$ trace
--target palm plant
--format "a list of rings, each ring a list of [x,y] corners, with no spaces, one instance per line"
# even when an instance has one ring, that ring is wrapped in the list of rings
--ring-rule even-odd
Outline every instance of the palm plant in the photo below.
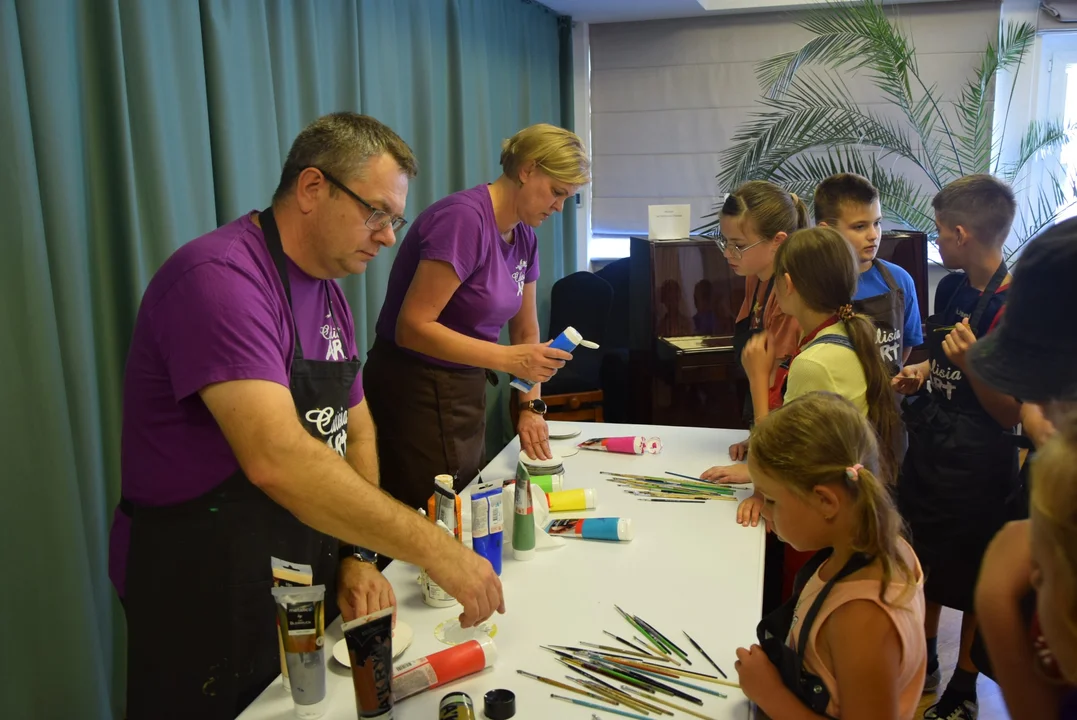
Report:
[[[879,0],[862,0],[852,3],[830,3],[828,7],[802,14],[797,24],[815,36],[797,50],[762,61],[756,71],[766,109],[738,128],[731,147],[722,153],[718,184],[727,191],[750,179],[768,179],[805,198],[811,198],[818,181],[838,172],[855,172],[868,178],[879,189],[885,218],[934,237],[934,215],[930,202],[935,192],[961,175],[991,172],[1017,188],[1029,182],[1033,160],[1061,147],[1069,130],[1057,122],[1032,122],[1024,131],[1016,158],[1004,162],[1001,151],[1007,127],[993,137],[993,102],[999,102],[993,83],[999,71],[1011,71],[1014,77],[1033,46],[1036,30],[1030,23],[1007,23],[987,46],[974,73],[957,98],[944,97],[935,84],[922,76],[911,39],[887,17]],[[1015,228],[1017,242],[1011,253],[1048,224],[1072,201],[1057,171],[1049,172],[1035,199],[1024,204]],[[839,70],[864,73],[898,112],[885,115],[854,103]],[[1006,118],[1013,102],[1014,88],[1011,83],[1006,101]],[[898,158],[907,160],[908,173],[895,166]],[[952,102],[955,112],[943,111]]]

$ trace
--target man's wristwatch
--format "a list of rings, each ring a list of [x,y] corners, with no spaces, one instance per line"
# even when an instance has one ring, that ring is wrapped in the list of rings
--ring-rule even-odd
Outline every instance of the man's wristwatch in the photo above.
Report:
[[[377,565],[378,559],[378,554],[360,546],[341,544],[339,550],[339,558],[342,560],[349,557],[353,557],[361,562]]]
[[[543,400],[539,399],[535,399],[527,402],[520,403],[519,408],[521,410],[528,410],[543,416],[547,413],[547,406]]]

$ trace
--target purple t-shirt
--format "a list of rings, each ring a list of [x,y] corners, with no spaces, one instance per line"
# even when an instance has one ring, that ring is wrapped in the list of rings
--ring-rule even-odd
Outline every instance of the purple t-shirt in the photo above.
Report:
[[[246,215],[182,246],[161,267],[147,286],[138,313],[125,369],[121,447],[122,495],[136,505],[169,505],[193,499],[216,487],[239,468],[238,462],[198,391],[211,383],[241,379],[263,379],[288,387],[297,326],[305,359],[343,361],[357,356],[353,320],[343,292],[335,282],[315,279],[287,260],[294,312],[294,325],[283,286],[259,228]],[[110,541],[110,576],[123,596],[130,523],[125,514],[116,511]],[[357,405],[363,397],[361,377],[352,386],[349,407]],[[326,294],[331,298],[332,324]]]
[[[502,328],[520,310],[524,285],[538,279],[539,271],[536,236],[532,228],[521,223],[515,227],[513,244],[505,242],[498,229],[488,185],[482,185],[444,197],[424,210],[415,221],[398,250],[389,278],[385,300],[376,327],[377,336],[395,342],[397,319],[420,260],[442,261],[452,265],[461,283],[439,316],[438,321],[452,330],[477,339],[497,342]],[[452,367],[463,366],[423,355],[431,362]]]

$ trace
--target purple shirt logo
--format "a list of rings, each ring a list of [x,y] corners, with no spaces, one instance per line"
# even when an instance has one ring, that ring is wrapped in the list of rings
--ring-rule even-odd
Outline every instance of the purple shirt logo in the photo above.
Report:
[[[520,259],[517,265],[514,273],[512,273],[512,278],[517,284],[518,290],[517,297],[522,296],[524,287],[526,280],[526,271],[529,263],[524,259]]]

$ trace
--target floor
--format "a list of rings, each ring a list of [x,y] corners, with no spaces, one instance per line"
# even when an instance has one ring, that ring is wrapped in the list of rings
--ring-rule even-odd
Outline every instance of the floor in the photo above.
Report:
[[[938,644],[938,652],[943,675],[940,691],[944,689],[956,665],[960,633],[961,617],[960,612],[945,608],[941,617]],[[977,685],[977,690],[979,709],[979,720],[1009,720],[1000,688],[992,681],[981,675]],[[925,710],[937,701],[937,695],[924,695],[916,717],[921,719]]]

